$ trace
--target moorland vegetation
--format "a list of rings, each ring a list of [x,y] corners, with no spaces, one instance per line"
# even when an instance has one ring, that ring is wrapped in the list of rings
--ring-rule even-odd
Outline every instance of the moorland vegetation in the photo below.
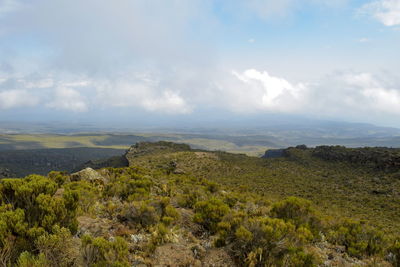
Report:
[[[398,172],[393,169],[383,171],[376,167],[339,160],[333,162],[314,155],[315,150],[302,147],[290,148],[283,158],[263,159],[228,153],[193,150],[186,145],[159,142],[155,143],[140,143],[130,148],[125,156],[130,166],[119,168],[110,166],[96,170],[88,168],[76,173],[50,172],[47,176],[29,175],[23,178],[6,178],[0,180],[0,266],[228,266],[400,266],[400,239],[397,231],[399,223]]]

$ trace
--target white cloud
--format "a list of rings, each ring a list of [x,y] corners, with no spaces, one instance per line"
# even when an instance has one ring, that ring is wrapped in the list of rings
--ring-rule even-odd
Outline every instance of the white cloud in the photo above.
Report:
[[[147,74],[137,75],[133,80],[122,79],[115,81],[99,81],[94,84],[97,92],[97,99],[103,106],[128,107],[141,108],[148,111],[175,114],[183,114],[190,113],[192,109],[184,98],[176,91],[163,87],[160,82],[156,80]]]
[[[45,79],[33,80],[28,80],[22,79],[19,81],[23,84],[24,88],[50,88],[54,86],[54,80],[50,78],[43,78]]]
[[[360,120],[366,120],[366,113],[370,117],[374,114],[381,116],[400,116],[400,81],[384,75],[374,75],[370,73],[355,73],[351,72],[335,73],[323,78],[317,83],[293,83],[284,78],[272,76],[267,72],[254,69],[249,69],[242,72],[233,72],[231,78],[218,83],[213,96],[215,105],[240,113],[247,112],[278,112],[304,114],[343,119],[354,118]]]
[[[248,69],[241,73],[234,71],[232,73],[232,78],[217,85],[218,89],[222,95],[220,99],[227,99],[226,103],[232,110],[239,112],[273,111],[289,112],[297,110],[300,107],[304,97],[307,93],[307,86],[301,83],[293,84],[282,78],[271,76],[267,71],[260,71],[253,69]]]
[[[86,103],[81,95],[77,90],[70,88],[62,86],[60,86],[56,88],[54,98],[51,102],[46,105],[48,107],[61,110],[66,110],[76,112],[83,112],[88,110],[87,104]]]
[[[359,96],[358,99],[353,99],[358,102],[358,108],[361,110],[371,110],[381,112],[396,114],[400,114],[400,89],[391,88],[389,84],[385,84],[385,82],[379,80],[370,73],[360,73],[358,74],[348,74],[343,77],[344,82],[355,91],[359,92]]]
[[[162,111],[170,113],[179,114],[184,114],[189,113],[191,112],[191,108],[187,105],[186,101],[178,94],[174,92],[167,90],[168,91],[164,91],[162,95],[157,98],[148,99],[144,99],[143,104],[142,104],[144,108],[150,111]]]
[[[31,94],[26,90],[8,90],[0,92],[0,108],[3,109],[7,109],[21,107],[29,107],[34,106],[38,103],[39,99]]]
[[[400,81],[395,77],[390,76],[384,73],[376,74],[364,72],[350,72],[334,73],[320,79],[318,83],[300,82],[295,82],[279,75],[273,75],[268,71],[256,69],[249,69],[241,71],[218,71],[208,77],[208,83],[202,82],[205,78],[190,74],[183,75],[182,71],[167,75],[162,73],[136,72],[113,79],[101,78],[94,79],[83,76],[60,76],[44,74],[45,79],[38,76],[16,77],[4,77],[0,86],[0,109],[8,109],[20,107],[35,106],[40,102],[45,104],[45,108],[77,112],[114,110],[121,107],[126,112],[149,112],[161,114],[189,114],[194,110],[200,111],[209,108],[230,111],[237,113],[259,113],[267,112],[304,114],[341,119],[353,119],[363,121],[372,117],[376,119],[400,116]]]
[[[379,0],[366,4],[361,8],[361,12],[364,13],[370,14],[376,19],[382,23],[386,26],[393,26],[400,25],[400,0]]]

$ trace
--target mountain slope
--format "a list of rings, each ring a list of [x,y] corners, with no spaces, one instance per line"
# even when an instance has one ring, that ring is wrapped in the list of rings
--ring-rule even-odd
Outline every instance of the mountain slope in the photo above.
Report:
[[[290,148],[285,158],[264,159],[235,154],[191,149],[186,145],[163,142],[151,143],[139,143],[129,149],[124,156],[130,167],[116,168],[110,167],[97,170],[88,168],[70,175],[53,171],[46,177],[32,175],[22,179],[0,179],[0,261],[15,266],[243,266],[399,266],[400,246],[398,242],[398,185],[392,175],[375,169],[343,162],[332,162],[313,156],[312,150],[301,148]],[[369,191],[377,185],[372,178],[380,174],[393,189],[391,193],[379,194]],[[362,202],[369,198],[368,206]],[[384,231],[374,227],[380,225]]]

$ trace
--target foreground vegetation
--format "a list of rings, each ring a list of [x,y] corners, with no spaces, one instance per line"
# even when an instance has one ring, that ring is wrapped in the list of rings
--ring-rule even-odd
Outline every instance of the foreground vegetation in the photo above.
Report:
[[[139,144],[131,148],[126,156],[130,166],[123,168],[108,167],[96,171],[89,168],[70,175],[62,172],[51,172],[46,176],[30,175],[22,179],[1,179],[0,184],[0,266],[7,266],[236,266],[400,266],[400,242],[394,229],[398,222],[398,214],[390,214],[389,209],[381,208],[382,218],[392,216],[392,220],[382,221],[384,227],[380,228],[369,214],[369,208],[361,209],[351,195],[343,200],[353,212],[346,213],[339,200],[334,203],[338,206],[328,208],[328,202],[345,192],[333,189],[333,185],[354,190],[353,195],[362,196],[361,184],[356,180],[348,188],[341,179],[346,175],[347,180],[356,179],[356,173],[365,180],[363,185],[368,186],[368,177],[375,175],[371,170],[342,163],[330,163],[311,156],[308,150],[294,149],[288,159],[259,159],[219,152],[195,151],[184,145],[161,142],[154,144]],[[376,201],[387,205],[385,198],[370,199],[372,210]],[[394,179],[393,173],[384,174],[387,179]],[[304,198],[289,195],[299,195],[304,191]],[[317,184],[320,174],[324,180]],[[317,203],[306,199],[320,199]],[[393,204],[394,212],[398,211],[397,206]],[[370,194],[381,198],[385,195]],[[325,190],[333,190],[330,195]]]

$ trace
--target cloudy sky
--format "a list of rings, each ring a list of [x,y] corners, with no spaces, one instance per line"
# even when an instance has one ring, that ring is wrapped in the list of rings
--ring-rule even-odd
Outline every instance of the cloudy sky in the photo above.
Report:
[[[136,118],[157,118],[161,120],[171,118],[201,118],[206,121],[216,115],[228,119],[235,116],[299,115],[311,118],[365,122],[400,127],[400,0],[172,0],[0,0],[0,120],[21,120],[44,121],[48,120],[101,121]]]

